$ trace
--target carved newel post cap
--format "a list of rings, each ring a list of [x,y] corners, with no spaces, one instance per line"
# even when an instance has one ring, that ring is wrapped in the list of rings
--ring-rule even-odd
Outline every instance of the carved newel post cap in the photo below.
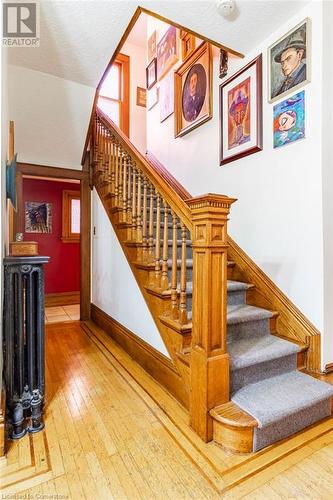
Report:
[[[210,193],[206,193],[208,194],[201,195],[185,200],[185,201],[192,211],[210,211],[212,210],[225,211],[229,212],[231,204],[238,200],[225,195]]]

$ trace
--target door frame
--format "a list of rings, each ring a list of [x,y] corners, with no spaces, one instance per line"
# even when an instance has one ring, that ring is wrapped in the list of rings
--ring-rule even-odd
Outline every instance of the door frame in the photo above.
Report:
[[[80,200],[81,204],[80,237],[80,320],[90,320],[91,284],[91,189],[89,179],[89,171],[87,163],[82,170],[77,170],[59,167],[47,166],[36,164],[18,162],[16,172],[17,209],[14,216],[14,234],[18,232],[23,232],[23,217],[18,217],[23,210],[23,176],[28,175],[47,178],[74,179],[80,181]]]

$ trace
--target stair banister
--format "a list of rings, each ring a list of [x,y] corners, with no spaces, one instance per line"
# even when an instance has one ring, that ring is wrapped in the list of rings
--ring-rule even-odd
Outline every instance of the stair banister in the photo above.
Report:
[[[169,316],[176,329],[192,328],[190,368],[190,398],[189,405],[191,426],[204,441],[212,440],[212,423],[209,411],[216,406],[229,401],[229,356],[227,352],[227,222],[231,204],[236,200],[223,195],[209,194],[192,198],[165,169],[161,169],[156,159],[150,153],[145,159],[121,131],[101,110],[97,109],[93,141],[95,156],[94,166],[97,182],[101,190],[108,193],[111,213],[118,213],[120,225],[126,224],[128,237],[127,244],[138,249],[136,262],[151,269],[150,285],[159,293],[169,292],[171,298]],[[192,326],[188,318],[187,303],[187,239],[190,235],[192,243],[193,265]],[[167,245],[168,232],[167,224],[172,234],[171,249]],[[181,256],[177,258],[177,247],[180,243]],[[171,267],[171,275],[167,274],[168,261]],[[108,148],[104,146],[107,140],[112,141]],[[127,163],[129,172],[123,171]],[[126,207],[127,217],[123,217]]]

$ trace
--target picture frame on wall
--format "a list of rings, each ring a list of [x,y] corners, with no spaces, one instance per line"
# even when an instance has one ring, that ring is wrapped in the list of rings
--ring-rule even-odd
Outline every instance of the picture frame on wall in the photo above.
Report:
[[[179,59],[178,52],[178,47],[177,28],[171,25],[166,32],[157,45],[157,79],[161,80],[172,67]]]
[[[152,89],[147,91],[147,110],[149,111],[158,103],[159,99],[159,87],[155,86]]]
[[[161,123],[169,117],[174,111],[174,76],[171,72],[167,77],[162,80],[160,84],[160,93],[159,97],[160,105],[160,121]]]
[[[136,105],[142,107],[146,108],[146,97],[147,91],[146,89],[141,87],[137,87],[136,92]]]
[[[52,203],[27,201],[25,203],[25,229],[24,229],[26,233],[52,233]]]
[[[274,149],[290,144],[305,138],[305,92],[304,90],[289,97],[273,106],[273,145]]]
[[[310,78],[311,46],[311,20],[306,18],[268,48],[268,90],[269,102],[273,102],[292,93],[309,82]]]
[[[195,50],[196,47],[195,36],[182,30],[181,41],[181,49],[182,61],[185,62]]]
[[[156,30],[155,30],[148,39],[147,46],[147,54],[148,62],[150,62],[155,58],[157,54],[156,39]]]
[[[212,118],[212,65],[211,48],[208,42],[203,42],[187,60],[175,71],[174,76],[175,108],[175,137],[183,136]]]
[[[149,91],[156,83],[157,81],[157,60],[155,57],[149,64],[146,69],[146,86]]]
[[[219,98],[220,104],[220,166],[262,150],[262,54],[261,54],[253,60],[235,74],[220,85],[220,94]]]

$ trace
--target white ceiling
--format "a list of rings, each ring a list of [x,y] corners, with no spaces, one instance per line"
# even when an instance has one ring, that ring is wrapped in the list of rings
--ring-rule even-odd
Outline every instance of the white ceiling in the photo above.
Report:
[[[309,1],[295,0],[236,0],[237,11],[232,21],[225,19],[217,13],[216,0],[160,0],[149,1],[141,0],[139,4],[134,1],[124,0],[61,0],[42,0],[41,4],[40,48],[8,48],[8,63],[26,67],[91,86],[96,87],[118,43],[138,5],[144,7],[242,53],[247,53],[272,32],[305,5]]]

